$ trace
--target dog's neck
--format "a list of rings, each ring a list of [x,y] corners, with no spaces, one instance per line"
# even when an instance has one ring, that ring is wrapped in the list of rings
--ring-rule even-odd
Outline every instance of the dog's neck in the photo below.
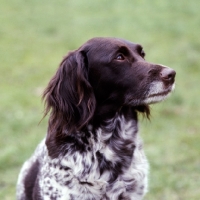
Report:
[[[130,167],[133,157],[135,148],[137,148],[138,144],[138,137],[137,112],[129,108],[124,109],[119,112],[115,113],[115,116],[102,122],[100,126],[93,131],[97,138],[99,146],[96,154],[97,156],[100,168],[100,173],[103,174],[107,171],[110,171],[110,182],[113,182],[117,176],[121,174]],[[88,127],[91,128],[91,126]]]
[[[53,135],[47,134],[46,144],[49,151],[49,155],[52,157],[57,157],[60,152],[66,153],[68,148],[68,144],[74,143],[74,145],[78,145],[79,143],[85,147],[88,144],[81,144],[85,141],[88,143],[89,138],[93,135],[92,137],[96,137],[96,139],[100,141],[102,145],[106,146],[114,152],[114,154],[121,154],[132,155],[134,148],[134,138],[138,130],[137,121],[137,111],[130,107],[124,107],[114,112],[113,110],[107,110],[107,112],[98,113],[98,115],[94,115],[94,117],[89,125],[88,125],[81,130],[68,135],[67,130],[61,134],[55,134]],[[125,152],[125,148],[126,149],[131,152]],[[118,152],[117,147],[122,152]],[[116,143],[120,142],[120,144]],[[104,153],[107,154],[107,152]]]
[[[91,123],[97,127],[97,128],[104,125],[105,123],[106,122],[112,119],[118,118],[118,116],[123,116],[128,119],[126,120],[132,119],[137,120],[137,113],[136,109],[130,106],[122,106],[118,105],[113,103],[107,104],[105,104],[101,106],[97,105],[97,107],[93,117]]]

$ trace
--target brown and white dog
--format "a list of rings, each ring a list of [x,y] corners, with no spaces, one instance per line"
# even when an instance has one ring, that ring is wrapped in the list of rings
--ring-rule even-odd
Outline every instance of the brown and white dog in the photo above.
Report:
[[[50,113],[48,130],[46,138],[40,143],[32,157],[24,164],[18,179],[17,192],[17,196],[18,200],[115,200],[141,200],[147,191],[148,163],[143,151],[142,143],[139,137],[138,128],[138,113],[142,113],[149,117],[150,113],[149,104],[160,102],[165,99],[174,88],[175,76],[175,71],[162,65],[150,63],[144,60],[145,54],[141,45],[132,43],[123,39],[109,38],[93,38],[87,42],[78,49],[68,54],[61,63],[56,73],[49,83],[44,93],[44,97],[46,104],[46,114]]]

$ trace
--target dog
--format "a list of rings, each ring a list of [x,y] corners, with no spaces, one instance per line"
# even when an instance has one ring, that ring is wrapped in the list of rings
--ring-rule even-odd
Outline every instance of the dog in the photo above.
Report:
[[[24,164],[19,175],[17,187],[17,200],[118,200],[141,200],[148,189],[148,175],[149,167],[148,162],[143,151],[143,144],[139,136],[138,129],[138,114],[141,113],[149,119],[150,113],[150,109],[149,104],[157,103],[165,99],[175,87],[175,78],[176,72],[172,69],[162,65],[150,63],[145,60],[145,53],[142,46],[122,39],[114,38],[93,38],[85,43],[78,49],[69,53],[62,61],[56,73],[50,81],[44,92],[43,97],[45,101],[45,116],[49,114],[48,131],[45,139],[39,144],[32,157],[27,161]]]

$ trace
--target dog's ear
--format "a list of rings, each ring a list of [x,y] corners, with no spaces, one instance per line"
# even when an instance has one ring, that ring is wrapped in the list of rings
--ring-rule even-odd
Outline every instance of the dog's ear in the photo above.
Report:
[[[84,51],[76,50],[78,51],[71,52],[64,58],[59,67],[56,73],[49,83],[44,93],[43,97],[45,100],[45,117],[50,111],[49,128],[48,132],[52,133],[61,134],[65,133],[69,134],[80,130],[89,122],[93,115],[95,110],[96,102],[93,90],[88,80],[88,68],[87,57]]]

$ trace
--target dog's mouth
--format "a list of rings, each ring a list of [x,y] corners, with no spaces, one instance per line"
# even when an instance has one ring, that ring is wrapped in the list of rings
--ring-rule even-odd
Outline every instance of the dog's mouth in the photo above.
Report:
[[[167,90],[169,91],[159,92],[161,93],[150,94],[148,97],[148,98],[160,96],[166,96],[173,90]]]
[[[158,90],[158,88],[154,90],[155,89],[150,90],[147,96],[144,101],[146,104],[150,104],[159,102],[165,100],[170,94],[174,89],[175,88],[175,84],[172,85],[166,89],[164,89],[164,90],[160,88]]]
[[[132,96],[127,97],[126,103],[130,105],[139,106],[137,105],[142,105],[147,104],[145,105],[152,104],[165,100],[169,95],[170,97],[171,92],[175,89],[175,84],[172,84],[172,85],[165,88],[162,83],[156,82],[157,83],[153,83],[150,88],[147,92],[143,100],[137,99]]]

